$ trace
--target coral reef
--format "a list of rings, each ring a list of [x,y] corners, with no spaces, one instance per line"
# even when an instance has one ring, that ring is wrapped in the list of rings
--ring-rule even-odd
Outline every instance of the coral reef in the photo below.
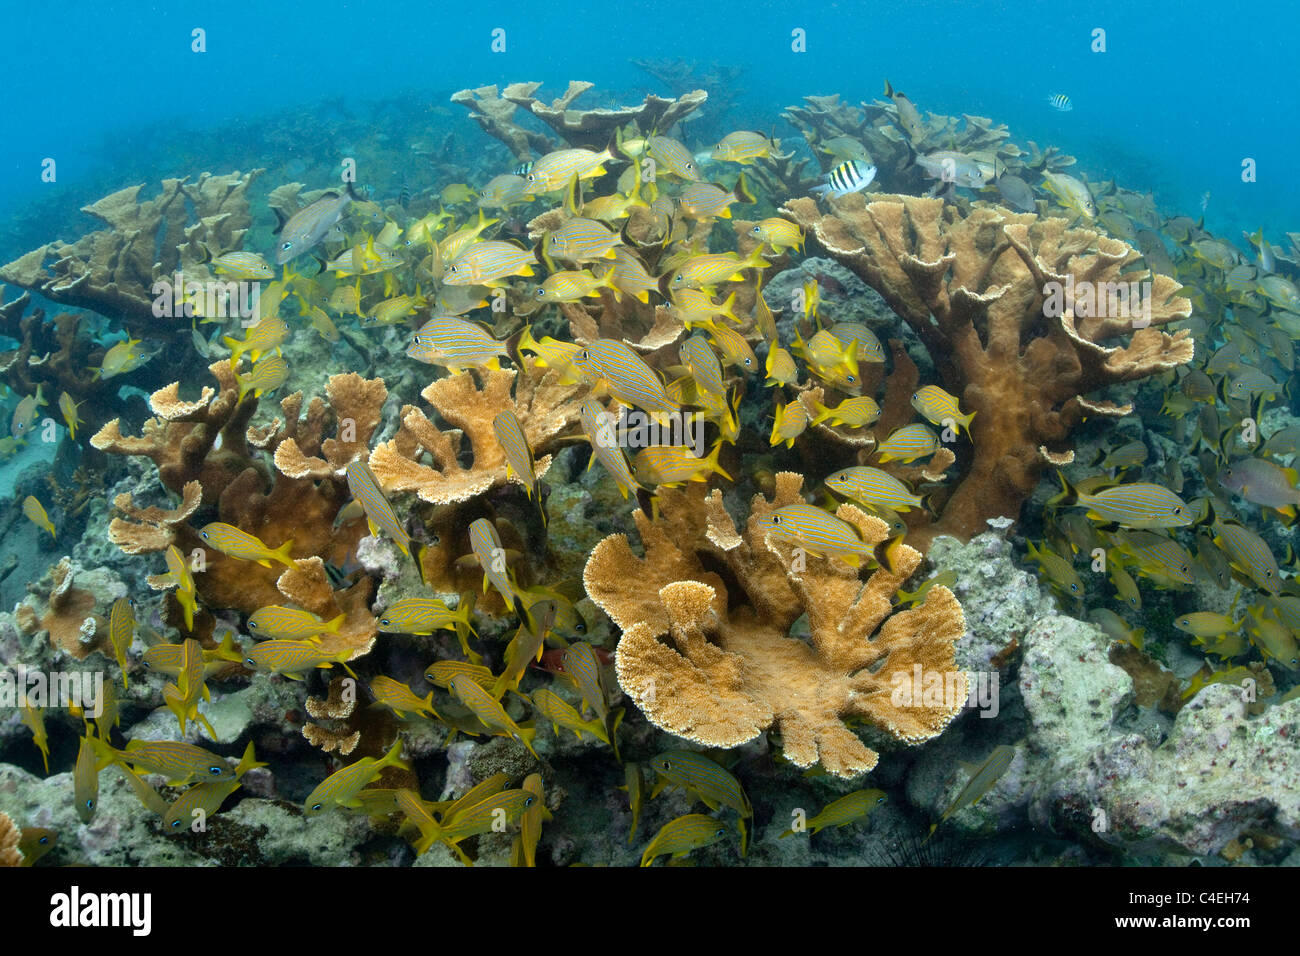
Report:
[[[1094,314],[1066,306],[1058,316],[1045,306],[1051,282],[1062,289],[1086,282],[1101,291],[1148,279],[1150,272],[1123,272],[1140,254],[1125,243],[1090,230],[1070,228],[1067,221],[987,206],[964,216],[941,200],[889,195],[852,195],[831,201],[831,212],[823,213],[812,199],[792,199],[782,208],[832,256],[877,290],[926,347],[943,387],[956,396],[964,413],[974,412],[970,453],[958,457],[959,479],[931,524],[911,526],[919,541],[942,532],[968,538],[991,516],[1018,516],[1021,503],[1033,491],[1045,465],[1068,461],[1070,432],[1087,416],[1124,416],[1133,408],[1094,395],[1110,385],[1148,378],[1190,361],[1195,347],[1186,329],[1169,335],[1156,327],[1190,316],[1191,302],[1176,296],[1177,282],[1157,273],[1145,298],[1150,320],[1126,314]]]
[[[784,755],[798,767],[819,763],[836,776],[851,777],[873,769],[878,758],[844,722],[859,717],[899,742],[918,743],[942,732],[966,698],[965,677],[954,668],[953,645],[964,630],[960,605],[946,588],[934,588],[920,607],[891,615],[890,598],[920,562],[920,553],[904,547],[894,572],[879,567],[863,582],[856,571],[825,557],[796,555],[791,545],[767,538],[772,511],[800,500],[801,475],[780,473],[772,500],[756,495],[744,533],[737,532],[716,491],[661,491],[662,518],[657,522],[635,515],[646,557],[637,558],[624,535],[612,535],[594,549],[583,576],[589,594],[623,631],[616,657],[620,684],[655,725],[705,746],[734,747],[756,738],[771,725],[781,734]],[[957,705],[900,706],[891,699],[898,675],[910,682],[914,666],[953,680]],[[857,528],[866,542],[879,543],[888,535],[884,523],[843,505],[837,515]],[[791,634],[793,624],[807,613],[810,644]],[[728,569],[728,580],[708,568],[715,564]]]

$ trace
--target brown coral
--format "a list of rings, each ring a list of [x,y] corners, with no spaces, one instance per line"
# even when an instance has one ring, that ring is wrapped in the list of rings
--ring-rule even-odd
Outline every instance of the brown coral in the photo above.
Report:
[[[467,371],[434,381],[420,394],[454,430],[443,431],[415,406],[402,406],[400,427],[394,438],[375,447],[368,464],[383,487],[390,491],[416,491],[421,500],[435,504],[461,503],[507,481],[505,455],[494,435],[493,420],[502,410],[514,409],[535,455],[539,478],[549,468],[554,439],[578,420],[586,385],[561,385],[559,372],[539,368],[531,358],[525,358],[522,374],[513,369]],[[459,463],[462,438],[467,439],[473,453],[473,463],[468,469]],[[432,460],[432,466],[421,461],[426,453]]]
[[[1097,403],[1085,397],[1112,384],[1146,378],[1190,361],[1194,347],[1185,329],[1169,335],[1155,327],[1189,317],[1191,303],[1174,295],[1178,283],[1156,273],[1149,293],[1150,325],[1145,327],[1124,316],[1092,317],[1068,305],[1059,316],[1048,306],[1052,283],[1090,283],[1086,288],[1104,289],[1148,278],[1149,272],[1123,272],[1140,254],[1123,242],[1087,229],[1071,229],[1066,221],[985,206],[965,214],[937,199],[890,195],[850,196],[830,201],[832,212],[823,214],[814,199],[792,199],[781,208],[832,255],[877,290],[918,336],[934,361],[942,387],[959,397],[962,412],[973,412],[970,453],[960,459],[956,486],[932,523],[918,511],[908,516],[919,541],[943,532],[966,538],[982,529],[990,516],[1016,516],[1050,458],[1067,453],[1070,434]]]
[[[181,179],[165,179],[156,198],[141,200],[142,185],[127,187],[81,210],[109,227],[86,235],[74,243],[53,241],[0,268],[0,280],[34,291],[57,303],[88,309],[124,323],[133,332],[174,333],[179,321],[170,315],[154,315],[153,283],[183,270],[187,278],[194,279],[203,256],[200,244],[215,253],[238,249],[251,220],[247,189],[262,170],[241,174],[237,172],[218,177],[206,172],[193,184]]]
[[[638,512],[635,516],[646,556],[637,557],[623,534],[607,537],[593,551],[583,575],[588,594],[623,631],[615,662],[621,686],[658,727],[706,746],[733,747],[753,739],[773,725],[781,734],[785,756],[800,767],[820,763],[835,776],[852,777],[874,768],[878,757],[844,723],[859,717],[901,741],[915,743],[938,735],[965,703],[966,679],[954,664],[954,645],[965,629],[960,605],[946,588],[933,587],[921,606],[891,615],[891,596],[920,563],[920,553],[903,546],[894,573],[879,567],[864,581],[845,563],[797,553],[790,544],[766,538],[772,510],[801,500],[801,475],[778,473],[773,500],[756,495],[745,530],[737,531],[716,490],[706,496],[702,486],[660,491],[661,518],[653,523]],[[934,707],[893,703],[893,690],[912,679],[914,666],[944,681],[954,694]],[[853,524],[867,542],[882,542],[888,534],[885,524],[851,506],[840,506],[838,517]],[[807,614],[809,642],[790,631],[797,619]]]
[[[5,813],[0,810],[0,867],[21,867],[24,857],[19,847],[21,836],[21,831],[11,818]]]
[[[588,82],[571,81],[564,95],[546,104],[532,96],[541,83],[516,83],[505,88],[501,97],[528,110],[558,133],[569,146],[601,151],[613,140],[616,130],[634,122],[640,130],[667,130],[699,108],[709,97],[704,90],[693,90],[677,98],[663,98],[653,94],[647,95],[640,105],[608,108],[574,109],[573,102],[594,85]]]

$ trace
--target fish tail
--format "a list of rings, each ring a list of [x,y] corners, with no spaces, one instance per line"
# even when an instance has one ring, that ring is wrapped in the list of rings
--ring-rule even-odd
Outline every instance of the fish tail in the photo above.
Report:
[[[334,634],[338,633],[342,625],[346,619],[346,615],[341,613],[330,621],[325,623],[322,630],[329,633]]]
[[[291,569],[297,569],[297,563],[289,554],[294,542],[292,538],[277,548],[271,550],[268,556],[273,558]],[[269,567],[269,563],[265,565]]]
[[[888,538],[874,547],[873,554],[877,563],[891,574],[899,574],[899,560],[904,536],[900,534]]]
[[[957,419],[959,420],[969,436],[971,422],[977,413],[976,411],[972,411],[963,418]]]
[[[742,171],[739,175],[733,194],[737,201],[749,204],[756,202],[755,197],[747,182],[744,172]]]
[[[1057,476],[1062,486],[1062,493],[1048,500],[1048,504],[1070,507],[1079,503],[1079,493],[1066,477],[1063,471],[1057,469]]]
[[[378,763],[377,767],[398,767],[403,769],[410,770],[411,768],[410,764],[402,758],[402,739],[399,737],[390,749]],[[430,700],[432,697],[432,692],[430,692]]]
[[[730,475],[720,466],[719,459],[723,444],[723,440],[720,437],[715,444],[713,449],[705,460],[705,463],[711,471],[721,476],[728,481],[733,481]]]

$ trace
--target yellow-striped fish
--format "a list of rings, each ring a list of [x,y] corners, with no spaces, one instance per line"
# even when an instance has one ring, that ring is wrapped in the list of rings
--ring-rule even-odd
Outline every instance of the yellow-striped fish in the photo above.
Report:
[[[843,827],[866,818],[868,814],[885,800],[884,791],[877,789],[861,789],[852,792],[829,803],[817,814],[806,820],[805,827],[810,836],[827,827]],[[778,837],[782,839],[793,834],[794,830],[786,830]]]
[[[248,621],[248,628],[256,637],[301,641],[316,637],[324,633],[338,633],[346,615],[341,614],[327,622],[311,612],[295,608],[274,605],[261,608],[252,614]]]
[[[615,290],[615,300],[621,301],[621,293],[630,295],[644,303],[649,303],[649,292],[657,292],[659,288],[659,279],[649,274],[644,264],[631,249],[624,246],[614,248],[615,255],[610,268],[610,277]]]
[[[623,245],[621,237],[602,223],[591,219],[573,218],[567,220],[554,230],[547,233],[543,245],[545,252],[553,258],[582,263],[603,259],[613,259],[616,255],[616,247]]]
[[[587,468],[597,459],[613,477],[623,497],[627,498],[630,493],[634,494],[641,487],[632,476],[625,454],[619,444],[611,416],[596,400],[588,398],[582,403],[580,417],[583,429],[591,445],[593,453]]]
[[[882,506],[896,512],[906,512],[914,508],[924,508],[925,504],[922,498],[914,494],[898,479],[884,471],[868,466],[857,466],[836,473],[826,479],[825,483],[828,488],[855,501],[871,505]]]
[[[529,184],[524,177],[511,174],[503,174],[495,177],[484,186],[477,200],[477,205],[482,209],[507,209],[516,204],[533,201],[534,197],[529,191]]]
[[[302,680],[307,671],[318,668],[328,668],[336,662],[351,672],[346,663],[355,651],[351,647],[333,651],[326,651],[313,641],[277,639],[260,642],[246,653],[243,664],[253,670],[283,675],[293,680]]]
[[[467,367],[486,367],[494,370],[500,367],[499,358],[507,354],[507,344],[493,337],[489,331],[476,323],[451,316],[434,316],[419,329],[406,349],[406,355],[422,362],[448,367],[454,374]]]
[[[702,814],[686,814],[667,823],[656,833],[643,852],[640,866],[645,867],[651,865],[656,857],[667,854],[675,858],[684,857],[693,850],[714,844],[725,838],[729,828],[724,822]]]
[[[699,456],[687,446],[673,445],[651,445],[640,450],[635,457],[635,475],[643,485],[662,487],[678,487],[689,481],[706,481],[709,475],[717,473],[730,482],[731,476],[718,464],[723,441],[719,440],[707,456]]]
[[[207,543],[225,555],[241,560],[254,562],[270,569],[272,561],[277,561],[292,569],[296,568],[298,564],[288,555],[294,542],[290,539],[278,548],[272,549],[257,537],[229,524],[221,523],[210,523],[200,530],[199,535]]]
[[[769,443],[773,446],[784,442],[787,448],[793,447],[795,439],[805,431],[809,423],[806,411],[802,403],[797,399],[783,405],[778,403],[774,413],[774,421]]]
[[[720,325],[713,321],[700,323],[708,332],[721,353],[725,364],[732,365],[746,372],[755,372],[758,368],[757,357],[749,343],[739,332],[727,326]]]
[[[378,481],[363,457],[356,457],[347,465],[346,474],[349,489],[354,499],[364,510],[371,535],[377,537],[382,533],[395,543],[406,556],[412,557],[412,540],[379,485]],[[421,545],[416,544],[414,557],[418,568]]]
[[[920,423],[899,429],[889,435],[876,449],[880,462],[896,460],[908,462],[933,454],[939,448],[939,440],[932,430]]]
[[[218,812],[224,801],[240,787],[242,776],[254,767],[266,767],[267,763],[256,761],[252,742],[249,742],[232,780],[205,781],[194,784],[176,798],[163,814],[163,831],[167,833],[184,832],[187,826],[199,821],[205,821]]]
[[[450,679],[449,688],[455,697],[468,709],[491,731],[496,731],[520,741],[536,758],[532,745],[535,728],[522,728],[513,721],[499,702],[480,684],[467,674],[457,674]]]
[[[625,784],[621,789],[625,789],[629,796],[629,807],[632,818],[632,822],[628,839],[629,844],[634,841],[645,794],[644,777],[639,763],[630,761],[625,766]]]
[[[699,333],[694,333],[679,347],[679,357],[682,363],[690,372],[697,388],[714,395],[725,395],[726,389],[723,380],[721,367],[717,357],[707,339]]]
[[[447,265],[443,280],[445,284],[454,286],[481,285],[492,287],[503,284],[501,280],[516,275],[533,276],[532,265],[538,264],[533,250],[523,249],[509,242],[488,240],[476,242],[469,246]]]
[[[668,397],[658,376],[626,343],[610,339],[598,339],[576,352],[573,362],[588,374],[604,381],[610,392],[623,404],[636,407],[648,412],[663,411],[677,411],[681,408]]]
[[[91,732],[87,730],[87,735],[81,738],[74,770],[74,799],[76,812],[83,823],[91,823],[98,805],[99,785],[99,773],[103,766],[100,754],[95,745],[96,741]]]
[[[539,481],[536,474],[534,458],[521,422],[513,409],[507,409],[497,414],[493,421],[494,434],[506,457],[508,475],[522,484],[530,498],[536,497],[540,503],[540,492]]]
[[[426,715],[435,719],[440,719],[433,705],[433,695],[432,691],[424,698],[419,697],[409,686],[384,675],[379,675],[371,679],[369,687],[376,702],[390,709],[400,718],[405,718],[406,714]]]
[[[410,765],[401,758],[402,742],[399,738],[385,756],[379,759],[365,757],[336,771],[319,784],[305,800],[303,806],[304,813],[311,818],[332,807],[359,808],[361,804],[356,795],[380,776],[385,769],[395,767],[411,770]]]
[[[446,689],[450,689],[452,679],[460,675],[464,675],[486,689],[492,688],[498,679],[491,669],[479,664],[452,660],[444,660],[431,665],[425,672],[425,679],[436,686]]]
[[[755,159],[771,157],[773,151],[779,148],[779,142],[761,133],[752,131],[735,131],[724,136],[713,149],[710,155],[713,160],[723,162],[733,162],[745,165],[751,164]]]
[[[861,559],[872,555],[873,547],[862,541],[855,528],[819,507],[803,503],[796,503],[776,509],[767,518],[769,537],[790,541],[807,550],[830,557],[839,557],[855,567],[861,563]]]
[[[935,384],[920,387],[913,395],[911,401],[912,407],[933,424],[945,426],[948,421],[954,422],[969,433],[969,425],[976,413],[962,414],[959,407],[957,398]]]
[[[134,639],[136,623],[133,604],[128,598],[122,597],[117,599],[111,607],[109,628],[110,642],[120,669],[124,688],[129,689],[127,658],[127,652]]]
[[[864,427],[872,424],[880,417],[881,411],[875,399],[870,396],[855,396],[844,400],[833,409],[819,402],[814,402],[815,414],[812,419],[812,425],[827,422],[833,425],[852,427]]]
[[[802,250],[805,239],[802,227],[778,217],[761,220],[750,229],[750,236],[768,245],[777,254],[792,248]]]
[[[46,531],[55,539],[55,529],[44,507],[34,496],[28,495],[23,502],[22,509],[25,516],[39,528]]]
[[[709,288],[726,281],[743,281],[745,271],[752,269],[766,269],[770,264],[762,255],[762,245],[755,247],[748,256],[743,258],[733,253],[706,254],[693,257],[682,265],[674,272],[665,275],[661,280],[660,289],[666,296],[683,288]]]
[[[70,438],[75,441],[77,426],[83,422],[78,415],[78,409],[83,402],[79,403],[74,401],[66,391],[61,393],[58,403],[59,408],[68,426]]]

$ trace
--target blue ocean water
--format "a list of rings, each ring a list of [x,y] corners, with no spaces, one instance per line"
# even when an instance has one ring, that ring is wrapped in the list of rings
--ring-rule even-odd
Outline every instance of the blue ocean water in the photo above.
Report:
[[[1295,7],[1280,0],[1239,6],[1204,2],[1045,4],[1033,2],[752,2],[728,4],[663,0],[644,8],[605,2],[457,4],[450,8],[420,0],[392,0],[386,4],[279,2],[129,4],[65,3],[55,15],[39,5],[7,1],[0,6],[7,37],[7,87],[0,155],[0,213],[35,199],[83,203],[103,194],[77,188],[89,177],[113,179],[113,157],[126,154],[146,169],[150,158],[131,151],[141,129],[170,129],[201,160],[206,136],[238,137],[240,123],[284,109],[309,110],[338,97],[360,112],[371,99],[407,92],[444,107],[448,90],[537,78],[554,94],[570,79],[587,79],[603,89],[637,91],[660,88],[631,58],[681,57],[699,64],[741,68],[735,88],[737,119],[776,123],[781,108],[807,94],[839,93],[851,103],[880,97],[886,77],[923,109],[946,114],[975,113],[1009,125],[1014,140],[1054,144],[1077,157],[1092,180],[1115,178],[1131,189],[1153,189],[1165,212],[1199,215],[1207,191],[1206,227],[1229,238],[1264,225],[1274,236],[1300,222],[1300,193],[1294,172],[1297,108],[1290,66],[1283,49]],[[1059,114],[1045,100],[1053,92],[1070,95],[1074,110]],[[57,182],[41,182],[42,160],[57,160]],[[790,50],[794,29],[806,31],[806,53]],[[505,30],[506,51],[491,52],[492,30]],[[1258,180],[1242,182],[1242,162],[1255,160]],[[191,51],[194,29],[205,30],[206,52]],[[1093,52],[1095,30],[1105,30],[1105,52]],[[158,176],[200,171],[159,168]],[[465,137],[482,136],[467,120]]]

